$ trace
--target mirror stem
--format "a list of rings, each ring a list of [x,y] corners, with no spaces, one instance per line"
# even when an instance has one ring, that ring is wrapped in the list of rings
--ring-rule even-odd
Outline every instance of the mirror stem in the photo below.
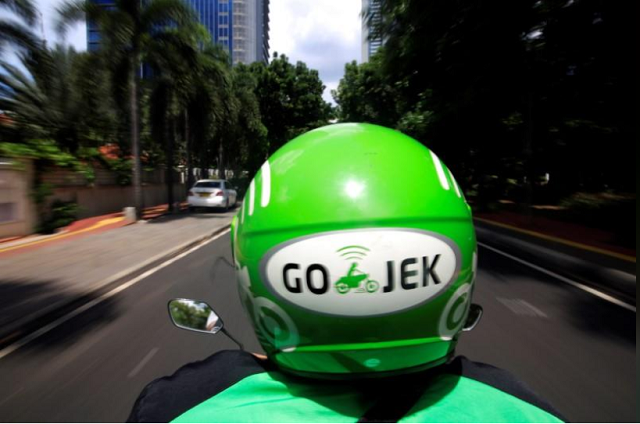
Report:
[[[244,350],[244,348],[242,344],[237,340],[223,327],[220,331],[224,334],[235,343],[239,346],[241,350]]]

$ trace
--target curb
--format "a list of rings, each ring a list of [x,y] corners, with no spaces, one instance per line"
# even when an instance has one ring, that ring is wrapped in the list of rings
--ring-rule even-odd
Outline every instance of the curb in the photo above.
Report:
[[[542,267],[557,274],[601,291],[619,300],[636,305],[636,287],[635,264],[610,256],[572,246],[541,238],[483,221],[477,221],[475,226],[478,241],[484,243],[489,246],[509,253],[521,259]]]
[[[0,242],[0,250],[7,248],[11,248],[34,242],[42,241],[46,241],[47,239],[68,233],[68,230],[63,230],[56,233],[43,235],[33,236],[18,237],[13,240],[2,242]]]
[[[562,244],[576,248],[586,250],[592,252],[609,256],[629,262],[636,263],[636,257],[631,256],[592,246],[576,242],[562,238],[549,235],[530,230],[519,228],[508,224],[484,218],[474,217],[474,220],[491,225],[497,226],[503,228],[545,240]]]
[[[52,321],[85,304],[131,279],[136,277],[164,262],[226,231],[230,228],[230,223],[218,228],[208,234],[186,242],[174,249],[159,254],[135,266],[130,267],[111,276],[95,284],[93,289],[88,289],[69,300],[58,302],[41,309],[36,313],[7,324],[0,331],[0,350]]]

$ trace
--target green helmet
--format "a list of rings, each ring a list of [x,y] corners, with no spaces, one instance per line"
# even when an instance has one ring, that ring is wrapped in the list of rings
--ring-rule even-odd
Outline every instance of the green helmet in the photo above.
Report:
[[[476,271],[476,240],[470,209],[452,174],[434,153],[413,139],[394,130],[368,124],[337,124],[316,129],[299,136],[281,148],[266,161],[250,184],[242,206],[232,223],[231,237],[241,299],[267,356],[283,370],[317,377],[386,375],[420,370],[443,363],[451,356],[468,314]]]

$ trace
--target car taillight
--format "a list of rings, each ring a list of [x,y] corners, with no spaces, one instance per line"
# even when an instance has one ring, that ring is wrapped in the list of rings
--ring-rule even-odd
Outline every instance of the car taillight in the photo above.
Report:
[[[188,192],[188,196],[194,196],[194,195],[193,191],[189,190]]]
[[[224,195],[223,191],[220,190],[218,191],[213,195],[216,196],[222,196]]]

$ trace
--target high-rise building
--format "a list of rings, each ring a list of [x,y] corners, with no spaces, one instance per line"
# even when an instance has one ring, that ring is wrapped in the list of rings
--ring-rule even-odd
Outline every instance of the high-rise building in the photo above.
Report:
[[[100,45],[101,38],[100,33],[98,27],[96,23],[91,21],[86,22],[87,36],[87,51],[94,51],[98,49]],[[114,0],[92,0],[92,2],[101,6],[106,9],[112,9],[116,7]]]
[[[183,0],[193,7],[201,23],[207,30],[211,36],[212,41],[221,44],[228,52],[234,63],[251,63],[257,61],[267,62],[269,58],[269,0]],[[95,23],[87,22],[87,50],[96,50],[100,44],[100,33]],[[114,7],[114,0],[91,0],[94,2],[108,8]]]
[[[380,0],[362,0],[362,39],[361,50],[362,62],[368,62],[371,56],[375,54],[378,49],[382,46],[383,42],[382,37],[370,37],[369,23],[376,23],[381,19]]]

